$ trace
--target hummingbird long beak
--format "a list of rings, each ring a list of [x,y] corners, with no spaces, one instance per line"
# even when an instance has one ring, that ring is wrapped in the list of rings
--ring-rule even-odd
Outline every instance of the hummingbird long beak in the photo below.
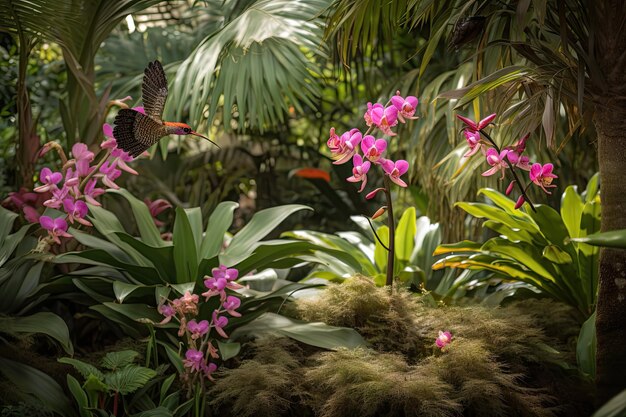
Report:
[[[189,133],[191,134],[200,137],[210,142],[214,145],[221,149],[221,147],[207,137],[204,136],[194,131],[193,131]]]

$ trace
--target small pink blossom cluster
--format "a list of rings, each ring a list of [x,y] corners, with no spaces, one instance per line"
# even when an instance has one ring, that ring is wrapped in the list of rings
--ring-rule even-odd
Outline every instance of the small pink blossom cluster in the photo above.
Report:
[[[72,147],[71,153],[72,159],[66,160],[64,153],[58,144],[50,142],[43,146],[38,156],[43,155],[52,149],[56,149],[60,153],[63,165],[60,171],[53,171],[47,167],[41,169],[39,177],[39,185],[34,188],[35,193],[43,194],[48,197],[42,204],[43,206],[64,211],[64,216],[55,218],[45,215],[40,215],[36,207],[25,205],[23,209],[27,220],[34,223],[38,222],[48,233],[52,241],[59,244],[61,237],[72,237],[68,232],[68,224],[78,224],[89,227],[93,225],[86,219],[89,209],[87,203],[100,207],[97,197],[103,194],[106,188],[113,189],[119,188],[115,181],[124,171],[137,176],[136,171],[126,164],[134,159],[126,152],[118,148],[110,124],[103,124],[104,140],[99,147],[105,151],[104,155],[98,162],[94,163],[95,155],[84,143],[75,143]],[[143,108],[138,107],[134,109],[143,113]]]
[[[330,136],[327,142],[335,164],[343,164],[352,159],[353,164],[352,175],[347,181],[356,183],[361,182],[359,193],[363,191],[367,183],[367,176],[372,164],[381,166],[384,172],[392,182],[402,187],[407,187],[406,182],[400,178],[408,170],[409,164],[404,160],[394,161],[383,157],[389,143],[383,138],[376,138],[370,134],[376,129],[380,130],[385,136],[397,136],[391,129],[399,123],[406,123],[406,119],[417,119],[414,116],[418,102],[415,96],[402,97],[399,91],[391,99],[386,107],[379,103],[374,104],[368,103],[364,117],[368,130],[363,134],[356,127],[338,136],[334,127],[330,129]],[[376,192],[368,194],[368,198],[372,198]],[[363,155],[359,154],[359,147]]]
[[[444,347],[451,343],[452,339],[452,334],[448,331],[439,331],[439,334],[435,341],[435,343],[438,348],[443,350]]]
[[[517,169],[529,172],[530,181],[538,186],[548,194],[552,194],[546,189],[556,187],[552,182],[557,176],[552,173],[554,166],[550,163],[543,165],[539,163],[531,164],[528,156],[523,155],[530,133],[525,135],[514,144],[500,149],[483,130],[498,116],[494,113],[477,122],[471,120],[460,115],[456,116],[465,124],[464,135],[470,150],[463,157],[471,157],[480,150],[491,168],[481,174],[485,176],[490,176],[501,172],[500,180],[504,179],[507,169]],[[518,184],[522,192],[517,201],[515,208],[520,208],[526,200],[526,187]],[[515,185],[518,181],[515,174],[513,179],[509,184],[506,190],[506,195],[510,195]],[[481,134],[485,136],[488,140],[482,139]]]
[[[236,310],[242,305],[239,296],[227,294],[226,289],[235,290],[243,287],[235,282],[238,277],[238,270],[221,265],[212,270],[212,277],[206,276],[204,282],[207,291],[201,294],[206,302],[213,297],[219,296],[220,304],[211,314],[210,320],[199,317],[199,308],[200,296],[186,292],[182,297],[160,304],[157,310],[165,317],[160,324],[169,323],[174,317],[179,323],[178,336],[186,338],[187,348],[183,362],[188,373],[182,377],[187,382],[193,382],[198,376],[213,380],[211,374],[217,369],[217,365],[210,360],[219,359],[219,354],[213,343],[211,332],[213,329],[221,338],[228,339],[228,335],[224,329],[228,324],[229,320],[226,314],[232,317],[242,317]]]

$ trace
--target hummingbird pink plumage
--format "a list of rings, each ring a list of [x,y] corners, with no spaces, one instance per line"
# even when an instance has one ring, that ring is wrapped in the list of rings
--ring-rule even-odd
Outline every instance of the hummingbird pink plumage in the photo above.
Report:
[[[117,146],[127,152],[135,158],[156,143],[163,137],[174,134],[181,135],[194,135],[205,139],[218,146],[208,138],[193,131],[191,127],[184,123],[163,121],[162,116],[168,93],[167,80],[161,63],[157,60],[150,63],[145,70],[142,85],[142,96],[145,115],[133,109],[121,109],[116,116],[113,134],[117,142]]]

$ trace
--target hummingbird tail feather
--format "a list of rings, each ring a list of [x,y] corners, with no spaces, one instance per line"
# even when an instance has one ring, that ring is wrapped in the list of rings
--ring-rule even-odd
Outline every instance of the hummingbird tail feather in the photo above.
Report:
[[[132,109],[121,109],[118,113],[115,119],[115,125],[113,133],[117,143],[118,148],[123,150],[133,157],[137,157],[155,143],[163,136],[162,125],[145,115]]]

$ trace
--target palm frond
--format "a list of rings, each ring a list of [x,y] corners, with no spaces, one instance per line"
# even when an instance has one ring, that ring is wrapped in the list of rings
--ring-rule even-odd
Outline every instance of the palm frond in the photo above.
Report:
[[[314,61],[316,57],[325,57],[325,52],[321,44],[321,22],[318,15],[329,5],[327,0],[302,1],[277,0],[264,0],[254,2],[215,33],[211,33],[180,66],[173,83],[166,111],[171,118],[182,119],[188,112],[190,121],[196,126],[208,120],[209,125],[215,119],[218,109],[223,107],[223,124],[228,130],[232,127],[242,130],[249,128],[264,130],[269,126],[283,122],[291,107],[296,111],[302,111],[302,105],[312,106],[312,98],[319,94],[318,77],[320,70]],[[238,121],[231,127],[233,111]]]

